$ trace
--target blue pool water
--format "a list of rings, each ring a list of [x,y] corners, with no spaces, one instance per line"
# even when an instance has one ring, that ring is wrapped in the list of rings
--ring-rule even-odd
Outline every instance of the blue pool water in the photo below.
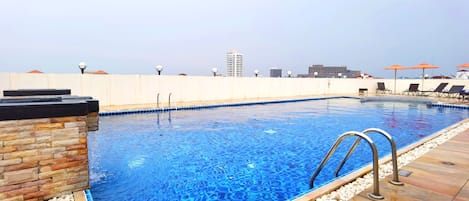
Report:
[[[90,132],[88,138],[89,147],[91,190],[94,200],[287,200],[309,191],[309,179],[328,150],[341,133],[352,130],[361,131],[367,128],[374,127],[386,130],[395,138],[398,147],[402,147],[455,123],[469,117],[469,111],[460,109],[429,107],[422,104],[378,102],[369,102],[361,103],[355,99],[330,99],[288,103],[169,112],[100,117],[100,131]],[[348,147],[354,139],[348,138],[316,179],[316,187],[333,180],[333,171]],[[363,142],[341,171],[341,176],[371,162],[371,153]],[[380,157],[388,154],[390,149],[386,140],[380,135],[371,136],[378,145]]]

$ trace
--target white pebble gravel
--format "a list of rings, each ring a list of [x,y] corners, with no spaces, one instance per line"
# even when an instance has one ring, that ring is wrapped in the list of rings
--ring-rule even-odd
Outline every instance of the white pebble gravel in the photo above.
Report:
[[[436,147],[469,128],[469,122],[465,122],[455,127],[451,127],[438,132],[442,134],[441,135],[403,154],[398,157],[398,167],[400,168],[420,157],[432,149]],[[318,201],[344,201],[352,199],[356,195],[360,193],[364,190],[372,186],[373,182],[373,173],[371,172],[358,179],[346,185],[345,185],[338,189],[315,200]],[[392,173],[392,165],[391,161],[384,164],[380,164],[379,171],[380,180],[381,179]]]
[[[67,194],[69,195],[64,195],[59,197],[55,197],[51,199],[48,200],[51,201],[74,201],[73,194]]]

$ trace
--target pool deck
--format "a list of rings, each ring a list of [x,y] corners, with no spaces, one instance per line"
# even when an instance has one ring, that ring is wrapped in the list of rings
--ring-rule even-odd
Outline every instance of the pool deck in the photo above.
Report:
[[[73,197],[74,201],[87,201],[84,191],[76,191],[78,192],[73,192]]]
[[[214,105],[234,103],[260,102],[272,101],[287,100],[297,99],[310,98],[320,98],[332,96],[343,96],[343,94],[339,95],[335,95],[323,96],[319,95],[315,96],[297,96],[285,97],[277,98],[279,97],[267,98],[241,99],[220,100],[208,101],[203,101],[181,102],[175,102],[171,103],[171,107],[194,106],[199,106]],[[125,105],[121,105],[101,106],[100,108],[100,112],[120,111],[131,110],[149,109],[160,108],[167,108],[169,104],[165,102],[158,105],[156,103],[146,104]]]
[[[384,200],[434,200],[443,201],[447,200],[462,201],[469,201],[469,128],[414,161],[399,169],[412,172],[408,177],[400,176],[400,180],[404,183],[404,186],[395,186],[387,182],[391,177],[391,175],[380,181],[380,193],[384,196]],[[356,201],[367,200],[373,200],[367,197],[367,193],[372,192],[372,186],[350,200]]]
[[[322,95],[308,96],[302,96],[280,97],[267,98],[245,99],[241,99],[237,100],[233,99],[229,100],[204,101],[182,102],[177,102],[171,103],[171,107],[192,106],[199,106],[212,105],[232,103],[259,102],[269,101],[286,100],[298,99],[307,98],[320,98],[337,96],[362,97],[355,94],[332,94],[327,96]],[[100,111],[103,112],[119,111],[132,110],[148,109],[159,108],[164,108],[168,107],[168,103],[162,103],[158,105],[155,103],[150,104],[144,104],[124,105],[120,105],[100,106]],[[427,97],[432,98],[438,101],[449,104],[464,105],[469,105],[469,101],[462,101],[461,99],[444,97],[426,96]],[[379,95],[382,96],[395,96],[386,94],[387,95]],[[406,96],[409,97],[417,97],[415,96]]]

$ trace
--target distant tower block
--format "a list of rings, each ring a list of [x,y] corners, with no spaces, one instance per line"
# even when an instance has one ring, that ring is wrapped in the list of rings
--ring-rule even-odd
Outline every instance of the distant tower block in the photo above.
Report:
[[[243,55],[239,53],[238,53],[236,49],[235,49],[230,52],[227,52],[226,56],[227,60],[227,76],[234,77],[242,77],[243,69]]]
[[[271,68],[270,71],[270,77],[282,77],[282,69],[278,68]]]

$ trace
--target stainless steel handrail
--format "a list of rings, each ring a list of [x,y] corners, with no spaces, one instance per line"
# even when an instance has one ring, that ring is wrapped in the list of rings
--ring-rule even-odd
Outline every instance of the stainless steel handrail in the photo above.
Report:
[[[170,91],[168,98],[168,108],[172,107],[171,106],[171,97],[172,93]]]
[[[157,108],[159,108],[159,97],[160,93],[157,93]]]
[[[378,159],[378,155],[375,143],[368,136],[361,132],[354,131],[350,131],[344,133],[338,137],[334,144],[323,159],[313,175],[310,180],[310,188],[314,188],[314,181],[324,166],[325,164],[330,158],[333,154],[337,148],[346,137],[353,136],[357,136],[362,139],[363,139],[368,142],[369,145],[372,150],[373,156],[373,190],[374,188],[373,193],[369,193],[368,195],[370,198],[377,199],[381,199],[385,198],[379,193],[379,174],[378,170],[379,168]]]
[[[397,158],[397,154],[395,142],[389,133],[381,129],[375,128],[370,128],[363,131],[362,132],[362,133],[367,135],[370,133],[375,132],[380,134],[384,136],[389,142],[391,146],[392,161],[393,169],[393,179],[389,181],[391,184],[396,185],[404,185],[403,183],[399,181],[398,171]],[[345,163],[349,158],[356,148],[361,140],[361,138],[357,138],[349,150],[346,155],[337,168],[334,173],[335,177],[338,177],[339,172]]]

